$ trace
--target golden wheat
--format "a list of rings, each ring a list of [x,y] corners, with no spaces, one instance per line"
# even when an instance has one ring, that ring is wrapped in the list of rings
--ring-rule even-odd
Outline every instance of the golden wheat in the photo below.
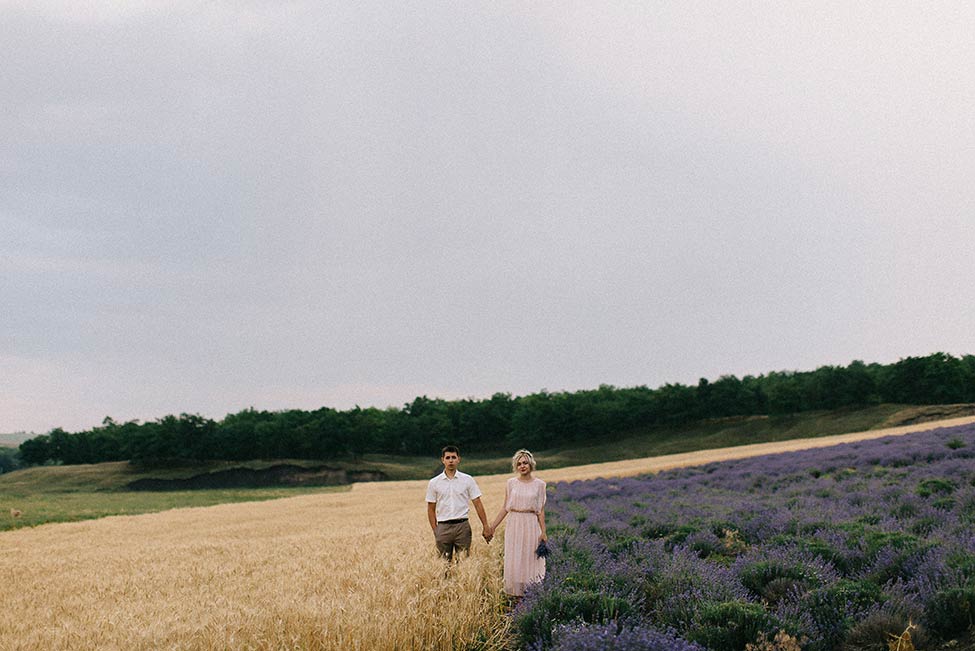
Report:
[[[424,505],[425,481],[356,484],[350,492],[314,494],[274,501],[225,505],[37,527],[0,533],[0,650],[217,650],[342,649],[346,650],[502,648],[508,620],[503,610],[500,537],[488,546],[479,539],[480,523],[474,523],[475,542],[471,557],[455,565],[447,578],[443,562],[436,555]],[[674,467],[853,440],[849,435],[754,446],[541,472],[547,481],[629,475]],[[478,477],[490,518],[501,505],[505,476]],[[924,429],[918,426],[856,435],[860,438]]]
[[[270,502],[238,504],[24,529],[0,535],[0,649],[457,649],[471,646],[500,648],[506,620],[501,606],[500,545],[476,542],[471,558],[454,566],[447,578],[425,519],[424,481],[357,486],[350,493],[309,495]],[[485,485],[488,507],[498,507],[497,490]]]

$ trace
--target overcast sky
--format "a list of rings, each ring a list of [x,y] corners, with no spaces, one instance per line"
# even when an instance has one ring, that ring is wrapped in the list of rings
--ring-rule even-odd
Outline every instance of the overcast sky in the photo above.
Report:
[[[402,405],[418,395],[455,398],[678,382],[863,361],[887,363],[932,352],[975,353],[975,160],[975,5],[959,2],[551,2],[222,2],[0,0],[0,431],[90,428],[109,416],[121,421],[189,412],[216,418],[249,407],[268,409]]]

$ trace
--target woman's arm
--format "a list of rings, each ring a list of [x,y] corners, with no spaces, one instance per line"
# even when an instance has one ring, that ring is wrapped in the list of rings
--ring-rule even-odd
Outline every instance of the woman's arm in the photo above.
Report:
[[[545,505],[547,500],[546,485],[544,481],[541,481],[539,500],[538,521],[540,528],[540,540],[547,542],[547,536],[545,518]]]

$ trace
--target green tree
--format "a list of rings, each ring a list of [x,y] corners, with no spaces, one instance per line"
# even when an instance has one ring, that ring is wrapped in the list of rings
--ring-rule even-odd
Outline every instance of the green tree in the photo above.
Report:
[[[22,442],[18,448],[21,461],[25,465],[41,465],[52,459],[50,441],[49,435],[40,435]]]
[[[902,359],[886,368],[881,376],[880,391],[884,401],[907,404],[945,404],[961,402],[971,395],[972,391],[968,379],[965,364],[959,359],[947,354],[939,352],[925,357],[910,357]]]
[[[765,379],[765,392],[767,396],[769,414],[784,414],[800,412],[803,408],[803,389],[801,379],[794,372],[774,372],[768,374]]]
[[[19,458],[19,454],[17,449],[1,446],[0,447],[0,474],[14,470],[20,467]]]
[[[457,428],[463,438],[462,449],[479,450],[495,450],[503,446],[505,441],[509,439],[512,429],[512,421],[517,404],[509,393],[495,393],[490,399],[478,401],[470,400],[462,401]]]

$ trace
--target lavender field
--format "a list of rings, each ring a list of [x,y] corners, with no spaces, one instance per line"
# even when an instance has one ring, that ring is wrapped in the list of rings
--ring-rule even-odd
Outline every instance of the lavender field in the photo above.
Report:
[[[918,649],[969,648],[975,601],[975,428],[971,425],[807,451],[753,458],[667,472],[646,477],[553,484],[548,505],[551,546],[547,577],[515,608],[513,625],[521,647],[536,650],[647,649],[737,651],[766,638],[765,649],[886,650],[892,637],[910,628],[911,644]]]

